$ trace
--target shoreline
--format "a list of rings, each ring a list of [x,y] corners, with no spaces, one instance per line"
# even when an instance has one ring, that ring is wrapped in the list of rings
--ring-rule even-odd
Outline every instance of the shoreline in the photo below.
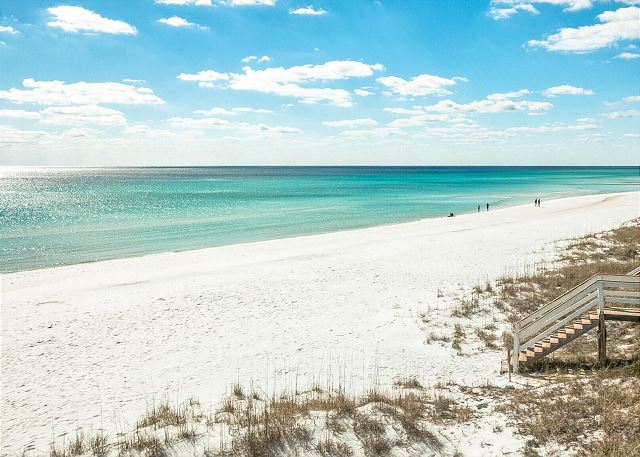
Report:
[[[452,327],[451,310],[474,285],[554,259],[554,242],[608,229],[639,216],[640,191],[548,200],[540,209],[528,204],[457,216],[297,237],[56,267],[2,275],[2,454],[18,454],[26,445],[45,450],[52,434],[71,433],[77,426],[93,424],[111,431],[129,429],[148,404],[165,396],[196,397],[207,403],[217,403],[235,380],[251,381],[268,393],[312,384],[314,380],[347,384],[355,392],[376,376],[384,383],[396,376],[416,376],[427,384],[455,379],[470,385],[505,381],[499,373],[503,352],[473,345],[465,356],[431,338]],[[468,323],[506,325],[498,314],[472,317]]]
[[[337,234],[372,229],[386,227],[393,227],[433,220],[451,219],[449,216],[434,216],[432,217],[424,217],[398,222],[387,223],[335,230],[324,232],[310,233],[290,236],[271,238],[235,243],[214,245],[180,250],[172,250],[153,252],[145,254],[121,257],[83,261],[78,263],[73,263],[30,269],[0,272],[0,275],[11,275],[21,273],[35,272],[43,270],[62,268],[123,260],[184,253],[228,247],[249,245],[257,243],[266,243],[276,241]],[[487,213],[493,213],[510,208],[529,207],[529,203],[499,206],[487,211],[481,204],[481,210],[455,214],[456,218]],[[567,199],[586,197],[606,196],[622,194],[637,193],[640,200],[640,191],[629,191],[609,193],[601,193],[567,196],[561,196],[554,198],[550,198],[544,203]],[[92,168],[101,168],[99,167],[89,167]]]

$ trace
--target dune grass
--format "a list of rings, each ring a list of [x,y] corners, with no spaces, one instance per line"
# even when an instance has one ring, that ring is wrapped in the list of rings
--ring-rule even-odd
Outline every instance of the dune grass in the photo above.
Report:
[[[500,409],[512,418],[522,436],[531,436],[522,452],[530,456],[539,455],[539,447],[550,443],[571,448],[576,455],[621,456],[640,455],[640,325],[626,322],[607,322],[609,364],[603,368],[597,367],[596,346],[593,330],[539,361],[523,368],[523,374],[545,384],[536,388],[500,390],[505,405]],[[494,304],[506,314],[510,322],[515,322],[597,273],[625,274],[640,265],[640,219],[636,219],[616,229],[568,241],[560,253],[558,262],[551,268],[540,268],[535,273],[499,278],[494,294]],[[503,335],[504,345],[508,347],[513,343],[509,335]]]
[[[496,304],[500,310],[506,313],[510,322],[516,322],[545,304],[575,287],[597,273],[614,274],[625,274],[640,265],[640,219],[635,219],[614,230],[599,233],[568,241],[565,247],[560,250],[558,261],[551,267],[543,266],[528,274],[505,276],[497,279]]]
[[[640,454],[640,364],[636,364],[612,369],[597,370],[576,376],[558,378],[546,386],[534,389],[512,389],[507,391],[507,402],[503,403],[501,410],[512,418],[523,435],[532,437],[528,442],[528,455],[538,455],[536,448],[550,443],[559,444],[573,448],[577,455],[588,455],[622,457]]]
[[[270,398],[236,384],[218,407],[205,412],[199,402],[190,400],[175,406],[166,401],[150,405],[131,431],[110,439],[102,433],[94,434],[80,430],[71,441],[52,444],[50,457],[67,457],[79,455],[112,456],[134,456],[203,455],[207,457],[229,455],[253,456],[296,455],[348,456],[357,453],[372,456],[385,455],[393,450],[418,444],[436,450],[441,448],[442,444],[433,431],[435,426],[466,422],[473,418],[472,411],[451,398],[427,389],[415,378],[399,378],[389,390],[373,387],[361,395],[350,395],[341,390],[323,389],[319,387],[295,394],[284,394]]]
[[[425,387],[416,378],[400,377],[386,391],[375,385],[362,394],[350,394],[340,389],[334,390],[315,385],[307,391],[270,396],[237,383],[217,407],[206,410],[195,400],[173,405],[166,401],[150,405],[131,431],[114,437],[80,430],[71,439],[51,445],[50,457],[68,457],[80,455],[123,456],[203,455],[207,457],[231,455],[257,456],[290,455],[350,456],[354,454],[383,455],[418,444],[439,453],[445,445],[434,432],[439,428],[474,422],[479,414],[452,397],[444,394],[448,386],[436,386],[437,391]],[[527,375],[547,383],[536,388],[512,389],[485,387],[497,403],[504,405],[497,410],[508,416],[526,443],[520,453],[529,456],[538,455],[542,446],[552,444],[564,446],[579,455],[640,456],[640,326],[627,323],[608,323],[611,361],[604,370],[595,367],[595,340],[587,334],[527,369]],[[566,242],[557,262],[524,275],[507,276],[475,286],[470,298],[459,298],[450,315],[458,320],[447,333],[430,333],[425,340],[447,343],[460,354],[462,344],[474,336],[486,349],[497,350],[501,339],[506,348],[513,343],[503,320],[496,326],[496,308],[509,322],[514,322],[597,273],[624,274],[640,264],[640,218],[617,229]],[[481,313],[493,320],[479,328],[466,329],[460,324]]]

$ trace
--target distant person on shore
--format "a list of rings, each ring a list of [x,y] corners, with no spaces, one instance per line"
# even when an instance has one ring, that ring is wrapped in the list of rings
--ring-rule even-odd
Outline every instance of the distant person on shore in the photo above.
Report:
[[[454,217],[454,213],[452,212],[451,211],[448,217]]]
[[[486,203],[486,211],[489,211],[489,205],[490,207],[489,203]]]
[[[534,201],[534,206],[536,207],[538,206],[538,202],[537,197]]]
[[[539,197],[537,200],[537,206],[540,207],[541,205],[541,201]]]
[[[480,207],[481,209],[480,204],[478,204],[477,209],[478,212],[480,212]]]

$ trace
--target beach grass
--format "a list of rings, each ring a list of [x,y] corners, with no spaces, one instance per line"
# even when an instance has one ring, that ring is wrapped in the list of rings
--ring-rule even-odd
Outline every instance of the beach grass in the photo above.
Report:
[[[300,454],[347,456],[355,454],[384,455],[399,449],[415,448],[437,452],[452,448],[437,435],[437,431],[481,420],[486,412],[469,406],[469,399],[478,400],[469,388],[452,383],[429,387],[415,377],[401,376],[385,389],[375,383],[365,392],[352,393],[315,383],[307,391],[269,395],[240,382],[233,384],[217,406],[206,409],[194,399],[175,405],[166,400],[150,405],[130,431],[113,437],[80,429],[72,439],[51,444],[51,457],[66,457],[78,455],[128,456],[200,455],[211,456],[234,455],[259,456]],[[522,440],[521,454],[529,456],[544,454],[548,446],[562,446],[577,455],[635,455],[640,449],[640,409],[640,326],[612,322],[609,330],[611,362],[606,368],[596,367],[595,340],[588,334],[525,370],[525,375],[537,388],[499,388],[489,385],[477,389],[496,404],[504,405],[494,410],[508,418]],[[555,263],[542,265],[523,274],[506,275],[493,282],[482,282],[454,302],[451,310],[452,328],[429,333],[425,342],[446,343],[460,355],[464,344],[480,344],[483,350],[499,351],[501,339],[506,348],[513,344],[505,322],[514,322],[597,273],[625,274],[640,263],[640,218],[617,229],[563,242]],[[493,433],[502,433],[504,425],[493,425]],[[457,389],[458,395],[449,394]]]
[[[551,443],[571,449],[577,455],[627,456],[640,454],[640,341],[640,325],[626,322],[609,322],[607,326],[609,359],[607,366],[598,368],[594,332],[590,332],[538,362],[522,369],[526,376],[545,383],[539,388],[501,390],[500,394],[505,401],[501,410],[514,420],[522,436],[531,436],[523,451],[527,455],[539,455],[540,447]],[[514,322],[597,273],[625,274],[640,265],[640,219],[636,219],[616,229],[568,241],[560,252],[558,261],[552,266],[527,275],[502,277],[497,281],[496,304],[508,317],[510,322]],[[505,336],[504,345],[509,348],[513,341]]]
[[[504,402],[501,410],[512,418],[522,435],[533,437],[533,441],[529,442],[529,454],[538,455],[534,448],[552,443],[575,449],[577,455],[588,455],[626,457],[640,453],[640,370],[640,363],[622,367],[582,372],[578,375],[559,377],[544,387],[535,389],[514,389],[507,391],[508,401]]]
[[[220,407],[205,412],[199,402],[192,400],[179,404],[171,404],[165,400],[156,405],[150,405],[131,431],[110,439],[103,433],[94,434],[79,430],[72,441],[51,444],[50,457],[68,457],[78,455],[113,456],[162,456],[184,454],[187,448],[189,455],[219,456],[226,455],[261,456],[280,455],[305,455],[312,450],[322,456],[348,456],[356,453],[371,456],[385,455],[393,450],[415,445],[435,450],[442,448],[441,440],[434,434],[437,427],[471,421],[474,416],[472,410],[446,394],[427,389],[416,378],[399,378],[391,388],[385,390],[375,385],[361,395],[348,394],[341,390],[318,388],[295,394],[283,394],[269,398],[242,389],[246,394],[241,397],[237,394],[238,384],[233,386],[230,393],[220,403]]]

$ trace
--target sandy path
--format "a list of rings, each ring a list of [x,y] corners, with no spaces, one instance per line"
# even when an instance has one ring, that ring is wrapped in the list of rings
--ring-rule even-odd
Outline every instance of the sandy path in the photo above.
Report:
[[[399,375],[415,374],[427,381],[452,378],[474,384],[497,378],[501,354],[493,351],[478,351],[461,365],[452,348],[425,343],[425,334],[433,329],[419,319],[418,314],[439,315],[458,289],[513,271],[552,255],[552,241],[613,227],[640,214],[640,192],[631,193],[577,197],[544,202],[542,209],[527,205],[461,216],[327,234],[125,259],[3,275],[1,299],[2,363],[2,454],[15,453],[32,444],[42,451],[53,437],[90,423],[110,430],[127,428],[150,400],[168,393],[172,399],[192,396],[214,403],[235,380],[253,381],[264,389],[304,386],[312,381],[342,383],[350,390],[359,390],[377,368],[383,380]]]

